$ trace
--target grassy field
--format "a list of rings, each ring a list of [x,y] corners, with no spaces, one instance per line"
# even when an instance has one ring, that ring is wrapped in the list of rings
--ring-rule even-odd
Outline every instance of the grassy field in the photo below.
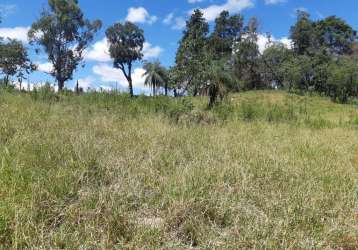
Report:
[[[49,93],[24,94],[0,93],[0,249],[80,249],[315,249],[358,249],[358,105],[339,105],[321,97],[290,95],[283,92],[249,92],[231,96],[230,100],[209,111],[205,110],[206,99],[196,98],[171,99],[163,97],[153,98],[139,97],[134,100],[125,95],[91,94],[80,96],[59,96]]]

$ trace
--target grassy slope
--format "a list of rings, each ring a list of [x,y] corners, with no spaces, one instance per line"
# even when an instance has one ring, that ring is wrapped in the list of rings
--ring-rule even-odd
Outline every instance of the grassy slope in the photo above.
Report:
[[[119,98],[110,101],[104,98],[72,97],[51,105],[47,102],[35,101],[28,96],[12,94],[0,94],[0,248],[79,248],[106,249],[116,247],[155,249],[186,249],[193,246],[202,249],[268,248],[315,249],[334,248],[355,249],[358,245],[358,111],[353,105],[338,105],[317,97],[289,96],[280,92],[252,92],[233,96],[229,119],[223,123],[216,117],[228,116],[226,106],[217,108],[214,113],[195,110],[180,117],[178,124],[160,112],[147,111],[140,115],[134,115],[139,111],[146,109],[151,101],[134,100],[130,105]],[[204,100],[194,99],[197,110],[204,106]]]

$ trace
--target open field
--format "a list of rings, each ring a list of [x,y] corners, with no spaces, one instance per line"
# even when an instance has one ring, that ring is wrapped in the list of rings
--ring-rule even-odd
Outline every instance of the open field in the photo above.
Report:
[[[180,99],[139,97],[132,100],[126,95],[90,94],[79,96],[57,96],[51,93],[21,94],[1,93],[0,99],[0,249],[50,248],[83,249],[189,249],[358,249],[358,108],[354,104],[338,105],[324,98],[293,95],[267,91],[263,92],[250,92],[230,96],[231,102],[222,104],[211,111],[205,110],[206,100],[189,98]]]

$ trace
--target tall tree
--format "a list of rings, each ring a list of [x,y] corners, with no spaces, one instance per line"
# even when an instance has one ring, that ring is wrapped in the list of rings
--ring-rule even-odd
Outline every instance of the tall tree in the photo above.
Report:
[[[0,71],[4,76],[4,82],[7,86],[11,77],[16,75],[20,82],[25,78],[25,74],[27,74],[34,70],[35,70],[35,66],[31,62],[28,56],[27,50],[20,41],[9,39],[8,42],[4,42],[0,43]]]
[[[283,44],[279,42],[273,42],[263,53],[261,58],[262,62],[261,66],[262,68],[261,72],[265,82],[268,87],[283,87],[285,70],[283,66],[284,63],[291,58],[292,52]]]
[[[304,11],[301,10],[297,11],[297,21],[294,26],[291,27],[290,32],[290,37],[292,40],[293,44],[293,48],[296,53],[300,55],[313,52],[313,51],[316,46],[316,38],[315,34],[314,24],[310,17],[309,13],[308,13]]]
[[[335,16],[331,16],[315,23],[315,29],[318,37],[319,45],[328,49],[333,54],[339,55],[348,54],[352,54],[352,44],[356,41],[357,37],[357,32],[349,25],[343,20]]]
[[[123,24],[117,23],[110,27],[106,30],[106,34],[110,47],[109,49],[110,55],[113,60],[113,66],[121,70],[126,78],[128,82],[130,95],[133,97],[132,67],[134,62],[142,59],[143,55],[142,53],[143,45],[145,41],[144,34],[143,30],[131,22],[127,22]]]
[[[145,63],[143,67],[146,72],[145,72],[143,76],[145,77],[145,85],[151,87],[153,91],[153,96],[157,95],[156,94],[156,90],[161,87],[164,87],[165,91],[165,95],[167,95],[168,86],[167,85],[167,72],[165,68],[161,65],[159,61],[155,61],[154,63],[148,62]]]
[[[214,30],[210,36],[210,44],[211,52],[213,55],[213,59],[219,60],[224,57],[229,57],[232,55],[235,44],[240,41],[242,36],[244,23],[243,22],[243,17],[240,15],[236,15],[230,16],[229,11],[223,11],[217,19],[216,17]]]
[[[260,69],[260,56],[258,44],[258,23],[256,18],[251,18],[248,24],[245,28],[245,33],[242,40],[236,44],[235,50],[234,65],[234,71],[236,76],[239,80],[239,86],[236,87],[239,89],[245,89],[245,90],[262,88],[261,82]]]
[[[205,20],[201,11],[197,9],[192,15],[186,25],[186,28],[180,41],[178,50],[176,56],[176,72],[178,79],[185,87],[189,93],[193,94],[195,97],[205,85],[205,72],[208,60],[207,45],[209,26]]]
[[[73,73],[83,59],[83,52],[93,39],[95,33],[101,28],[101,21],[97,20],[92,22],[84,18],[84,17],[77,0],[48,0],[49,8],[42,11],[40,18],[33,24],[28,34],[31,43],[36,43],[43,47],[48,56],[48,59],[54,67],[51,74],[57,80],[59,91],[63,89],[66,81],[72,79]]]

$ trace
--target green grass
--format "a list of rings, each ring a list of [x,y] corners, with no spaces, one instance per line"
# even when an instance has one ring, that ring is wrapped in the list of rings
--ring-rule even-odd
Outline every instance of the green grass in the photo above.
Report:
[[[0,93],[0,249],[63,249],[189,249],[357,249],[358,243],[358,106],[333,104],[326,98],[289,95],[282,92],[251,92],[230,96],[229,100],[209,111],[205,109],[206,98],[186,98],[180,99],[139,97],[132,100],[127,95],[101,94],[90,94],[82,96],[58,96],[35,94]]]

